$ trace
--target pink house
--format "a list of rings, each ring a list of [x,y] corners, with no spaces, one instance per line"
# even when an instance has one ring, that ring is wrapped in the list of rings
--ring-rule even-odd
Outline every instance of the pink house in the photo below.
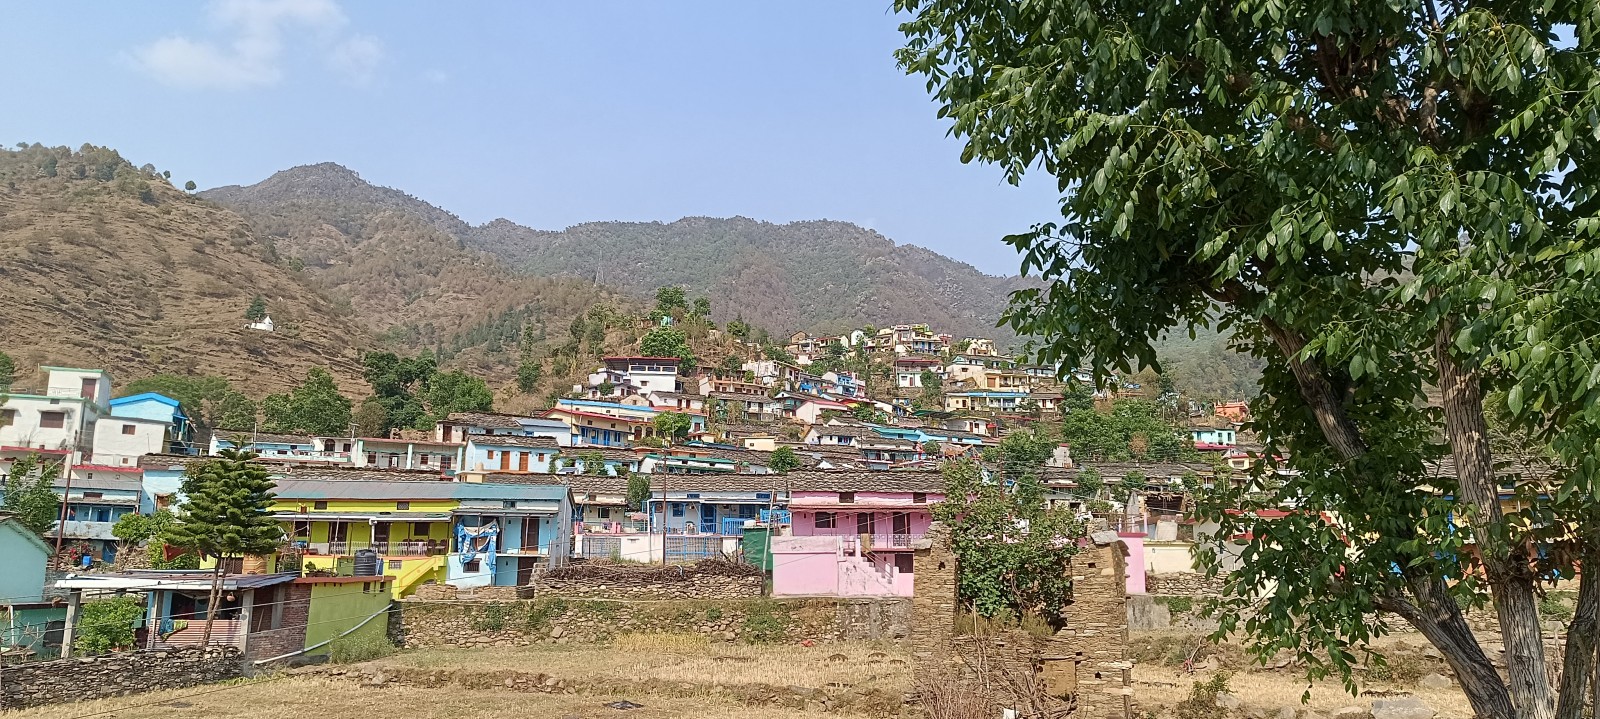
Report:
[[[786,476],[792,520],[791,534],[772,538],[774,596],[912,596],[913,549],[932,523],[930,506],[942,500],[943,477],[938,471],[791,471]]]

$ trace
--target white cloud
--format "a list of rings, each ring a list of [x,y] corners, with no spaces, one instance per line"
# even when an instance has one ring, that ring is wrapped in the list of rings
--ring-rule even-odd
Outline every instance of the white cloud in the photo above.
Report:
[[[370,80],[384,57],[382,44],[371,36],[347,33],[348,18],[334,0],[213,0],[207,8],[207,20],[216,37],[209,39],[172,35],[132,50],[132,61],[137,67],[164,83],[183,88],[237,90],[276,84],[283,79],[286,50],[290,42],[308,44],[310,52],[322,55],[331,66],[359,83]]]
[[[333,49],[328,59],[330,66],[354,82],[361,84],[369,83],[373,78],[384,57],[384,51],[382,43],[374,37],[363,35],[356,35],[339,42]]]

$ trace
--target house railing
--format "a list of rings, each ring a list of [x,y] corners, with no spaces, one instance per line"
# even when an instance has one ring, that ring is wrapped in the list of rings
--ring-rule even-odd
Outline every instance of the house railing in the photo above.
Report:
[[[380,542],[359,541],[327,542],[309,542],[296,540],[295,544],[308,556],[333,556],[352,555],[357,551],[369,549],[383,556],[429,556],[449,554],[449,540],[415,540]]]
[[[616,521],[578,522],[575,528],[576,532],[582,534],[614,534],[637,533],[648,533],[650,529],[649,522],[641,520],[621,520]]]

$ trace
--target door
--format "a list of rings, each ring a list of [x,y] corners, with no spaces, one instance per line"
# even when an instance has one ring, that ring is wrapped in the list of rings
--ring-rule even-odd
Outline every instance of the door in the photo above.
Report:
[[[702,504],[700,513],[701,531],[709,533],[713,533],[717,532],[716,521],[716,510],[715,505],[706,504]]]
[[[510,471],[512,459],[511,456],[512,453],[508,451],[502,451],[500,454],[500,470],[505,471]]]
[[[523,523],[522,541],[521,545],[524,551],[537,551],[540,545],[540,533],[539,529],[540,521],[538,517],[529,516],[524,518]]]
[[[373,549],[382,554],[389,554],[388,546],[390,535],[390,523],[386,522],[379,522],[373,525],[372,530],[373,540],[372,538]]]
[[[871,512],[863,512],[857,514],[857,534],[869,535],[873,534],[875,530],[875,514]]]
[[[522,557],[517,560],[518,564],[516,578],[516,584],[519,586],[526,586],[532,584],[533,571],[536,566],[536,559],[528,557]]]
[[[907,535],[911,534],[909,515],[902,513],[897,513],[893,515],[892,525],[893,523],[893,533],[897,535]]]
[[[529,453],[525,452],[519,452],[518,467],[519,471],[527,472],[529,468]]]

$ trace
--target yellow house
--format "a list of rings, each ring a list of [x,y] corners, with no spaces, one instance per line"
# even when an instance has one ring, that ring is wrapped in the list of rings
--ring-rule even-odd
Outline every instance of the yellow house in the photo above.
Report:
[[[292,545],[299,550],[303,573],[351,575],[358,553],[372,552],[384,575],[393,576],[393,596],[403,597],[429,581],[465,587],[525,585],[535,567],[563,564],[570,555],[572,503],[565,486],[419,481],[308,478],[278,478],[274,511]]]

